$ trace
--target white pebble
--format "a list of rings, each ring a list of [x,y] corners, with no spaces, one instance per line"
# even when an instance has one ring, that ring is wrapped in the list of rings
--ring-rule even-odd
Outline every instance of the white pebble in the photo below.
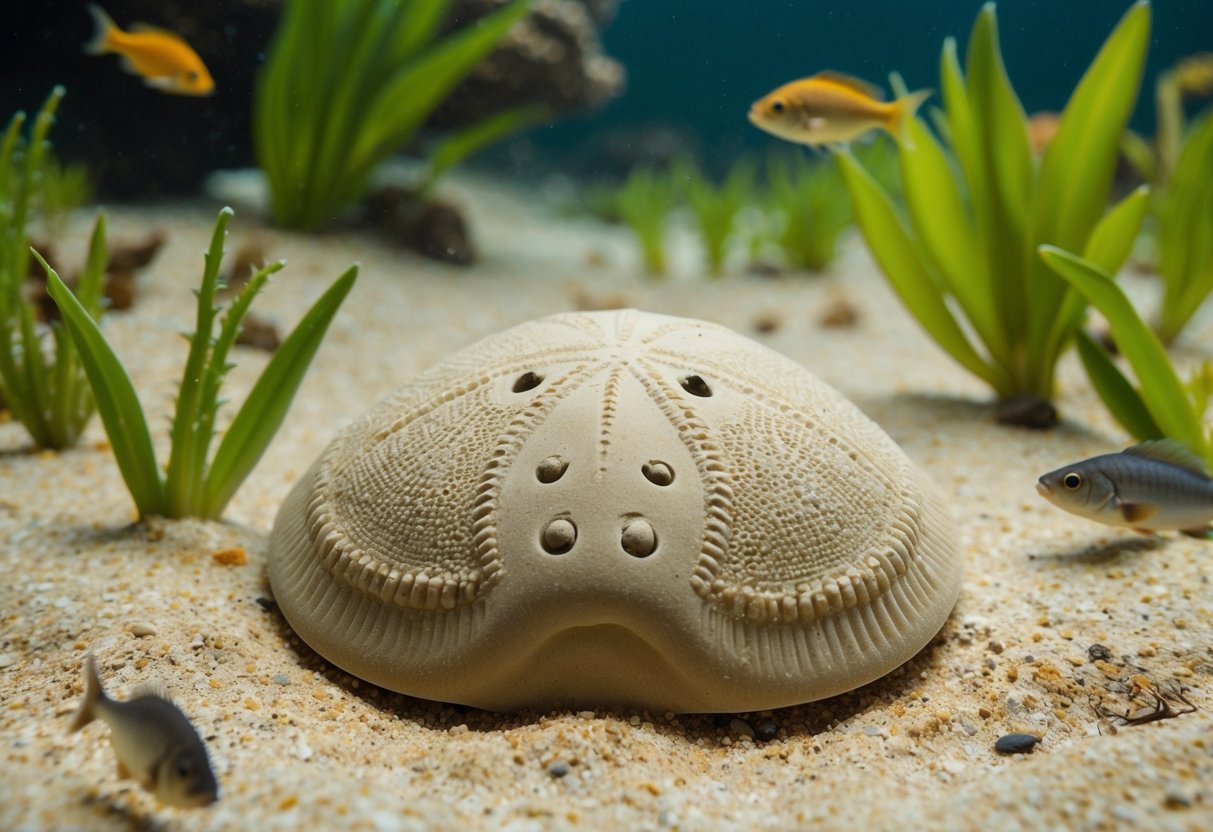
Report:
[[[15,659],[10,654],[4,653],[0,653],[0,669],[10,667],[15,663]]]
[[[130,632],[136,637],[142,637],[153,636],[157,634],[157,630],[153,625],[142,622],[137,622],[130,625]]]

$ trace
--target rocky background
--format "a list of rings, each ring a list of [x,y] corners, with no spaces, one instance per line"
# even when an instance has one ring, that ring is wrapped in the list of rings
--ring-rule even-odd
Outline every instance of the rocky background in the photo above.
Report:
[[[84,2],[51,1],[7,4],[0,48],[0,120],[19,109],[34,111],[56,83],[68,89],[52,139],[60,156],[87,162],[105,198],[139,198],[196,193],[204,176],[216,169],[253,165],[250,113],[255,78],[278,22],[282,0],[108,0],[102,5],[122,29],[141,21],[180,33],[203,58],[216,81],[216,94],[203,99],[168,95],[144,86],[141,79],[122,71],[117,57],[87,55],[81,47],[92,36],[93,24]],[[613,18],[616,0],[536,0],[531,16],[509,33],[497,51],[434,113],[433,128],[452,128],[519,104],[544,104],[555,117],[599,105],[623,91],[624,75],[622,65],[603,53],[597,32]],[[454,0],[445,31],[462,27],[504,4],[505,0]]]

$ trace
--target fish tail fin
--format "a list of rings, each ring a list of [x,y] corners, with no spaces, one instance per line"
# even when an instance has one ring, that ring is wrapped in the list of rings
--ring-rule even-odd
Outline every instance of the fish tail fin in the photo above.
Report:
[[[71,733],[78,731],[97,717],[96,706],[105,696],[96,668],[94,657],[91,653],[85,658],[84,669],[84,679],[85,689],[84,700],[73,718],[69,731]]]
[[[923,89],[908,94],[897,99],[893,105],[893,111],[889,126],[889,132],[895,136],[900,136],[904,125],[912,118],[923,102],[933,94],[933,89]]]
[[[84,51],[89,54],[102,54],[112,51],[111,38],[111,32],[117,30],[116,24],[100,6],[94,3],[89,3],[87,8],[95,23],[95,28],[93,36],[84,46]]]

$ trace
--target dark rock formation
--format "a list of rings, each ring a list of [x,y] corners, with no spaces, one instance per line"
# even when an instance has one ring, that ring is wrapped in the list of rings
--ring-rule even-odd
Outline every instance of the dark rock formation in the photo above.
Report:
[[[540,104],[555,115],[598,105],[621,93],[625,78],[623,66],[603,53],[597,28],[613,16],[616,0],[535,0],[530,17],[509,31],[495,52],[474,70],[434,113],[429,124],[442,129],[463,126],[497,112],[524,105]],[[460,28],[504,6],[509,0],[456,0],[446,26],[448,30]]]

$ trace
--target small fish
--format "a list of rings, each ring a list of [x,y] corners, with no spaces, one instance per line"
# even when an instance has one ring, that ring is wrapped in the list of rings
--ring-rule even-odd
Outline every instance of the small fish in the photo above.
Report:
[[[168,697],[162,686],[155,684],[141,686],[125,701],[115,701],[105,694],[91,653],[86,659],[84,668],[85,698],[69,729],[74,733],[97,718],[104,720],[111,728],[111,743],[117,756],[119,778],[135,778],[163,804],[184,808],[204,806],[218,800],[218,786],[211,769],[205,745],[190,721]]]
[[[1118,453],[1101,455],[1060,468],[1040,477],[1036,486],[1039,494],[1063,510],[1109,525],[1128,527],[1145,534],[1165,529],[1177,529],[1190,536],[1206,538],[1213,515],[1213,479],[1208,475],[1203,462],[1183,445],[1173,440],[1155,440],[1142,443]]]
[[[96,24],[95,36],[84,46],[86,53],[97,54],[117,53],[121,55],[124,69],[143,78],[146,85],[167,93],[191,96],[208,96],[214,91],[214,81],[200,57],[180,35],[170,31],[140,24],[132,27],[131,33],[121,30],[102,8],[90,3],[88,8]]]
[[[785,140],[815,146],[853,141],[871,129],[883,129],[896,136],[901,126],[931,94],[931,90],[920,90],[886,104],[880,89],[866,82],[838,72],[824,71],[813,76],[785,84],[754,103],[748,114],[749,121],[759,128]]]

